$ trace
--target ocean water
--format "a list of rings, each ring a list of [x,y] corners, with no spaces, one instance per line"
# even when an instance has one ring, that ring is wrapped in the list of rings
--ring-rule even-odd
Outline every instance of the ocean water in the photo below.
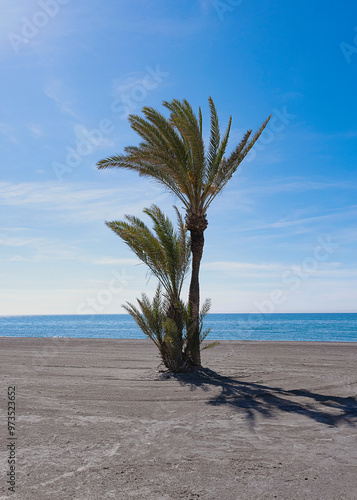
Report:
[[[206,339],[232,340],[301,341],[357,342],[357,313],[305,314],[208,314],[205,321],[205,327],[211,327],[211,332]],[[140,339],[147,338],[141,331],[129,315],[49,315],[47,316],[0,316],[0,336],[13,337],[59,337]]]

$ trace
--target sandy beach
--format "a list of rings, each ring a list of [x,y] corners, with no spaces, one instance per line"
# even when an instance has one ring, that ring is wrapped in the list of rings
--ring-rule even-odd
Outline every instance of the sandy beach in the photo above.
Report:
[[[204,369],[200,374],[169,377],[158,371],[159,359],[155,347],[147,340],[98,340],[19,338],[0,338],[2,448],[0,499],[71,499],[82,500],[101,499],[190,500],[283,499],[357,499],[357,343],[256,342],[224,341],[213,349],[203,351]],[[9,386],[16,386],[16,493],[8,492],[7,475],[8,469],[7,392]]]

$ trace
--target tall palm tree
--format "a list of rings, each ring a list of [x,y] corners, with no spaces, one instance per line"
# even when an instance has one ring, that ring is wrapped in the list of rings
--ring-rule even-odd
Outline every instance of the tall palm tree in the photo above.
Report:
[[[98,162],[98,169],[118,167],[136,171],[142,176],[150,177],[162,184],[170,191],[175,194],[184,205],[186,212],[186,228],[190,231],[191,237],[192,267],[189,294],[189,307],[191,318],[191,329],[187,346],[187,353],[194,361],[200,367],[199,318],[200,300],[199,273],[204,244],[204,232],[208,224],[206,214],[208,208],[213,200],[223,189],[264,130],[270,118],[265,121],[254,135],[250,129],[245,133],[242,139],[226,159],[225,155],[231,127],[232,117],[230,117],[226,131],[221,138],[217,111],[211,96],[209,100],[210,116],[210,137],[207,150],[205,150],[202,131],[202,115],[200,107],[197,117],[188,101],[175,99],[169,102],[164,101],[162,105],[170,111],[169,119],[152,107],[144,107],[142,110],[144,117],[132,114],[129,119],[132,128],[144,139],[138,146],[129,146],[124,149],[125,153],[107,158]]]

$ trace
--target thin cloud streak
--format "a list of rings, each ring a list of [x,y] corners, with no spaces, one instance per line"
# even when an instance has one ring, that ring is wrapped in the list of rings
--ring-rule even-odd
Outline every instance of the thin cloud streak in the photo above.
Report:
[[[264,229],[280,228],[284,228],[288,227],[301,225],[306,224],[310,224],[323,221],[332,220],[344,219],[348,216],[357,216],[357,205],[351,205],[353,206],[343,208],[338,212],[322,215],[297,219],[281,219],[273,223],[270,223],[259,226],[244,228],[242,228],[242,231],[252,231]]]
[[[13,127],[11,125],[1,122],[0,123],[0,133],[10,142],[15,143],[15,144],[19,142],[18,138],[15,136]]]
[[[104,265],[134,265],[141,264],[141,261],[137,260],[138,259],[122,258],[104,257],[100,259],[98,259],[93,261],[93,264]]]
[[[129,190],[122,188],[95,188],[78,184],[64,185],[54,182],[8,183],[2,182],[0,186],[0,205],[11,207],[25,208],[27,212],[31,210],[40,210],[40,217],[44,219],[49,218],[53,219],[53,212],[56,212],[56,221],[74,224],[97,221],[112,220],[113,216],[117,219],[123,217],[125,213],[137,215],[141,215],[143,207],[152,205],[152,193],[156,191],[156,203],[167,200],[166,194],[152,186],[149,193],[147,183],[138,184]]]
[[[57,79],[58,80],[52,80],[47,83],[44,88],[43,91],[47,97],[54,101],[55,103],[61,111],[75,118],[78,118],[78,115],[73,110],[70,102],[68,98],[64,97],[65,88],[63,82]]]
[[[202,264],[202,269],[209,271],[250,271],[254,272],[255,271],[259,271],[263,270],[268,271],[279,269],[280,265],[278,264],[255,264],[243,262],[225,261],[216,261],[214,262],[208,262]]]

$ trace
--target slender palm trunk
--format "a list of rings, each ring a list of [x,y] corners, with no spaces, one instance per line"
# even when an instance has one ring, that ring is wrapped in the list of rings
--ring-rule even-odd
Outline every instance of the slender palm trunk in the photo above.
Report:
[[[191,328],[187,348],[188,354],[196,366],[201,366],[200,345],[200,327],[199,323],[200,301],[199,273],[204,244],[204,235],[203,231],[191,230],[191,240],[192,262],[192,270],[188,301],[190,310]]]
[[[190,311],[190,321],[191,327],[188,333],[188,339],[186,353],[195,365],[201,366],[200,345],[200,326],[199,322],[200,304],[200,294],[199,277],[200,265],[203,253],[204,241],[204,231],[208,224],[205,214],[196,214],[192,212],[188,212],[186,216],[186,227],[190,232],[191,238],[192,270],[188,303]]]
[[[183,366],[183,357],[182,353],[183,339],[182,340],[183,326],[182,315],[179,310],[177,305],[179,301],[179,299],[171,301],[169,309],[167,313],[167,317],[172,319],[176,326],[178,334],[176,341],[175,350],[176,354],[173,360],[175,367],[175,371],[179,371]]]

